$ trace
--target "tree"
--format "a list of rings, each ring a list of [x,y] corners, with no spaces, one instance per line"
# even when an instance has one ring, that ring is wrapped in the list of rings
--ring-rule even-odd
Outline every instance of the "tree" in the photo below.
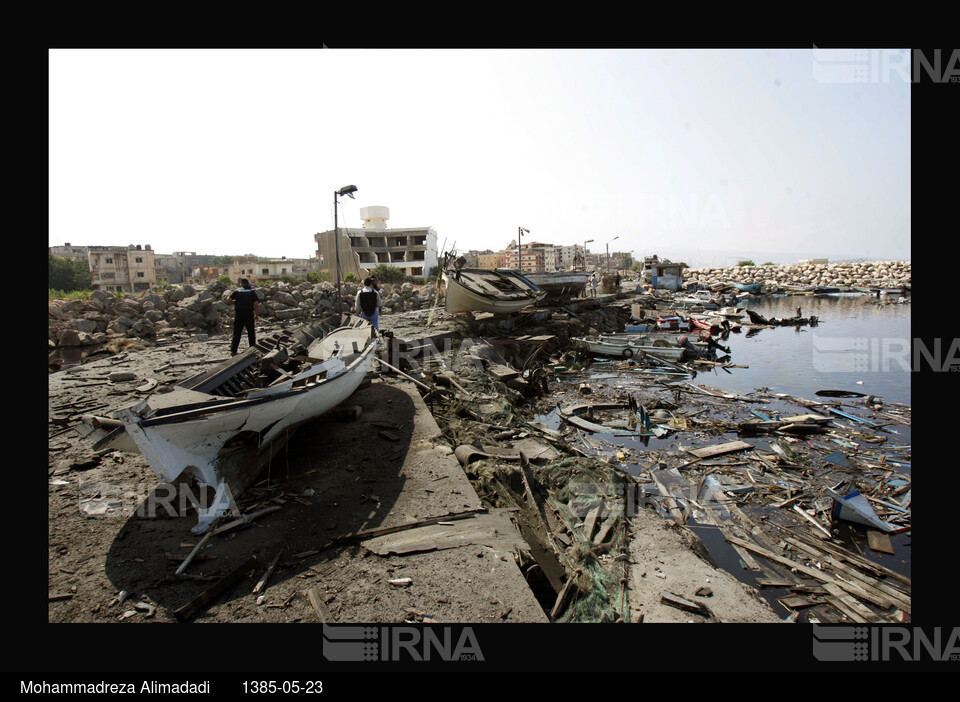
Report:
[[[90,289],[90,275],[88,266],[85,261],[60,257],[49,254],[48,288],[69,292]]]
[[[379,282],[392,283],[404,283],[407,277],[402,269],[384,264],[380,264],[370,271],[370,276],[376,278]]]

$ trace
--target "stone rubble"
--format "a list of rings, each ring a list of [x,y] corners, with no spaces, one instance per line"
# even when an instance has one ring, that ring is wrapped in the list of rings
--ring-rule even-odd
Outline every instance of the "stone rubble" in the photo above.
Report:
[[[234,288],[216,282],[202,288],[186,285],[172,286],[160,293],[152,291],[118,297],[110,292],[94,291],[87,300],[50,300],[48,304],[48,345],[50,349],[61,347],[69,348],[103,344],[117,337],[150,339],[179,331],[215,332],[229,329],[233,323],[234,308],[224,300]],[[275,282],[255,289],[260,295],[262,319],[285,321],[337,314],[337,287],[328,281],[320,284]],[[429,284],[416,289],[412,283],[382,284],[383,315],[430,308],[438,301],[436,284]],[[345,283],[341,285],[343,312],[352,312],[359,287],[356,283]]]

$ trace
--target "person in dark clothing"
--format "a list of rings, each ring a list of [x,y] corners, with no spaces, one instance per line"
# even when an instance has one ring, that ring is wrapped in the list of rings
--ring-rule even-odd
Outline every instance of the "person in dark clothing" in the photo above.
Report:
[[[239,278],[240,287],[229,295],[226,302],[235,306],[235,316],[233,334],[231,346],[231,355],[237,354],[241,337],[244,329],[246,329],[249,346],[253,347],[256,343],[255,325],[259,318],[259,299],[256,292],[252,289],[249,281],[245,278]]]
[[[376,287],[376,281],[372,278],[368,278],[363,281],[363,287],[356,297],[356,308],[362,318],[370,322],[374,329],[379,331],[379,309],[382,304],[379,292]]]

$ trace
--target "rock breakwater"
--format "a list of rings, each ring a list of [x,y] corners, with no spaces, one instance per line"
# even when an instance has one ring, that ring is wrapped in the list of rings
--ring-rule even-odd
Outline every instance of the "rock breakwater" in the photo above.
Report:
[[[911,285],[911,261],[874,261],[870,262],[803,263],[790,265],[761,265],[699,268],[684,270],[684,283],[695,282],[705,286],[724,283],[766,284],[769,288],[790,286],[807,287],[894,288]]]

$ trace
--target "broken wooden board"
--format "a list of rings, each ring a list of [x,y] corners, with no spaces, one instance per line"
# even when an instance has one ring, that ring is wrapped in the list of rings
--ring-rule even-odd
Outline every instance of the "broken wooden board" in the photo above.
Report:
[[[188,620],[228,589],[249,572],[256,567],[256,558],[251,557],[202,593],[186,604],[174,611],[175,617],[182,622]]]
[[[725,443],[713,445],[698,449],[691,449],[687,452],[699,458],[708,458],[716,456],[739,451],[750,450],[754,448],[752,444],[741,441],[734,441]]]
[[[712,617],[712,613],[705,605],[695,602],[686,599],[668,591],[661,591],[661,602],[668,605],[706,617]]]
[[[317,615],[319,621],[325,624],[330,624],[335,623],[335,620],[330,612],[321,598],[319,591],[315,586],[308,590],[308,598]]]
[[[429,524],[400,532],[379,536],[361,542],[362,546],[379,555],[414,553],[455,548],[468,545],[482,544],[498,549],[510,549],[526,545],[505,511],[495,510],[488,514],[478,514],[468,518],[446,523]]]
[[[601,499],[599,503],[587,513],[584,523],[584,537],[588,542],[593,540],[594,533],[595,533],[598,521],[604,512],[605,508],[605,502]]]
[[[894,554],[895,552],[893,548],[891,539],[889,534],[870,529],[867,533],[868,541],[868,545],[871,550],[877,551],[889,554]]]

